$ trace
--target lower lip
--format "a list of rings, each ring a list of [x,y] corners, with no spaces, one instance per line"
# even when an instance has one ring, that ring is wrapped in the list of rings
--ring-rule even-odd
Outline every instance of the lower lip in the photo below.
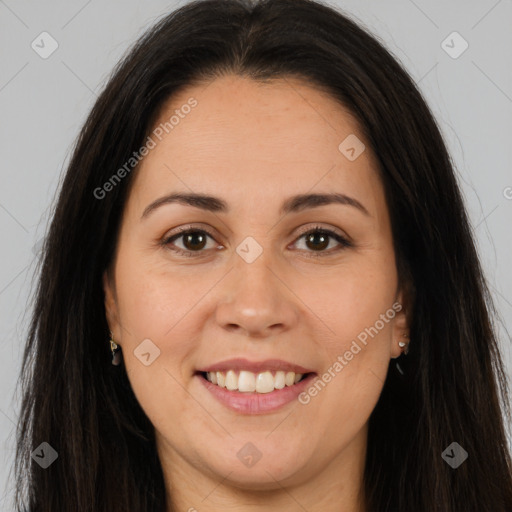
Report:
[[[232,410],[244,414],[263,414],[269,412],[275,411],[295,400],[310,384],[312,380],[316,377],[316,374],[312,373],[298,383],[291,386],[286,386],[282,389],[273,391],[269,393],[263,393],[231,391],[213,384],[204,378],[201,374],[195,375],[211,394],[220,402]]]

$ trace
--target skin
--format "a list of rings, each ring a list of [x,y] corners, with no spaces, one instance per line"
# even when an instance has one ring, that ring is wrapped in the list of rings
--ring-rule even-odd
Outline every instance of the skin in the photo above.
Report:
[[[368,420],[382,390],[390,360],[401,355],[399,343],[408,328],[396,267],[389,214],[375,160],[368,146],[356,160],[350,162],[337,147],[350,133],[365,141],[354,118],[332,97],[297,79],[282,79],[262,84],[230,74],[208,84],[186,88],[167,102],[156,125],[165,121],[192,96],[199,104],[148,153],[137,170],[125,207],[112,273],[104,274],[105,305],[109,326],[122,349],[124,364],[136,397],[154,426],[169,498],[169,511],[206,510],[269,511],[366,511],[362,489]],[[277,358],[305,366],[321,375],[348,350],[359,334],[372,325],[398,301],[403,307],[307,405],[295,401],[271,413],[253,416],[232,411],[214,399],[193,374],[199,367],[236,357],[258,360]],[[349,205],[331,204],[279,216],[280,205],[292,194],[340,192],[358,200],[368,210],[369,216]],[[178,203],[162,205],[142,220],[141,215],[150,203],[171,192],[199,192],[223,198],[230,207],[229,213],[214,213]],[[175,247],[202,252],[200,256],[180,256],[162,243],[181,226],[210,230],[214,236],[190,243],[183,236],[173,241]],[[331,237],[328,246],[302,235],[317,225],[350,238],[354,247],[345,248]],[[256,239],[264,252],[249,264],[235,250],[248,235]],[[146,367],[133,352],[148,337],[160,349],[160,355]],[[236,453],[250,441],[263,456],[252,468],[241,463]]]

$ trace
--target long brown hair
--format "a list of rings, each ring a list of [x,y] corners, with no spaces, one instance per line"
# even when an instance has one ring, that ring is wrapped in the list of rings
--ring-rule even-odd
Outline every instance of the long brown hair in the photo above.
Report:
[[[477,255],[468,219],[445,144],[430,110],[407,72],[374,37],[337,10],[310,0],[205,0],[192,2],[166,16],[142,37],[120,62],[94,106],[76,142],[45,241],[31,324],[20,375],[23,397],[17,437],[16,472],[16,510],[38,512],[117,511],[166,512],[165,484],[156,451],[153,427],[134,396],[124,368],[111,366],[101,275],[112,261],[123,208],[136,168],[100,199],[95,192],[141,147],[162,104],[181,88],[232,72],[258,80],[298,76],[327,91],[355,115],[379,165],[392,222],[395,249],[400,279],[414,297],[409,354],[391,363],[381,396],[370,418],[364,488],[370,512],[510,512],[512,508],[512,465],[504,425],[510,418],[508,387],[492,321],[495,313]],[[33,461],[30,453],[44,441],[58,452],[58,459],[45,470]],[[468,453],[468,459],[454,470],[441,454],[455,441]]]

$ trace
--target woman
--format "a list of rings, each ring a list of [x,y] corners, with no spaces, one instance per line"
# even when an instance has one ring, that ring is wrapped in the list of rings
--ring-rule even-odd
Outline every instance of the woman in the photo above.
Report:
[[[116,69],[82,129],[65,178],[45,246],[36,305],[23,363],[24,400],[17,441],[18,510],[47,511],[309,510],[383,511],[512,511],[512,467],[504,428],[510,414],[504,369],[490,317],[492,307],[451,163],[436,123],[410,77],[374,38],[332,8],[309,0],[209,0],[189,3],[162,20],[135,45]]]

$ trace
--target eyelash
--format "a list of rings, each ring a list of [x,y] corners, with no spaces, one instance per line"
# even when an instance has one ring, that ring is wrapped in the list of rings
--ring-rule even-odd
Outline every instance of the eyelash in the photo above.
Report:
[[[315,227],[301,234],[297,240],[311,234],[320,233],[336,240],[342,246],[335,250],[325,251],[305,251],[311,253],[306,257],[313,257],[314,258],[328,256],[343,249],[353,247],[353,244],[337,233],[331,230],[317,226],[316,225]],[[162,241],[162,245],[183,256],[198,257],[203,256],[204,250],[194,251],[184,250],[180,248],[170,247],[171,242],[189,234],[198,233],[205,234],[214,239],[214,236],[208,231],[204,229],[182,228],[179,233],[171,235]]]

